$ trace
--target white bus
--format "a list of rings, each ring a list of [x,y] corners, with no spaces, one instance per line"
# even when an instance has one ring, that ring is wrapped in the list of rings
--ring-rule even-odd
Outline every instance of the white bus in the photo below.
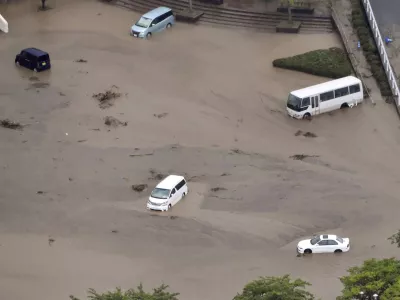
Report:
[[[328,112],[345,107],[352,107],[363,101],[363,88],[361,80],[352,76],[348,76],[342,78],[330,81],[291,92],[289,95],[287,103],[287,111],[290,116],[298,119],[309,118],[315,115]]]

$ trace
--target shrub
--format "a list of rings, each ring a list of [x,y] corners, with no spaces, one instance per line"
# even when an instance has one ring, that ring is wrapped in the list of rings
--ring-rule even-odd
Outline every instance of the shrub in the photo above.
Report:
[[[326,49],[312,51],[302,54],[290,57],[277,59],[273,61],[273,66],[286,69],[294,70],[319,76],[322,76],[335,79],[347,76],[352,73],[352,68],[345,51],[339,48],[332,48]]]
[[[360,43],[363,50],[366,58],[371,68],[371,72],[377,83],[380,90],[382,96],[391,96],[392,94],[382,63],[381,58],[380,60],[378,49],[375,42],[373,38],[373,34],[369,26],[363,5],[362,6],[361,0],[351,0],[352,6],[352,23],[353,27],[356,31],[359,38]]]

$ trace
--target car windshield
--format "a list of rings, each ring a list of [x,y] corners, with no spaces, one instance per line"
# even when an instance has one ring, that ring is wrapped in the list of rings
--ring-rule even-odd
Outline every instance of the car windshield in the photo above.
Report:
[[[343,238],[342,238],[338,236],[337,235],[336,239],[338,242],[343,243],[344,242]]]
[[[139,21],[135,24],[136,26],[144,28],[148,28],[150,25],[152,21],[152,19],[143,17],[141,17]]]
[[[316,236],[314,237],[310,240],[310,242],[313,246],[314,245],[320,241],[320,237],[318,236]]]
[[[168,199],[170,192],[170,190],[166,189],[156,188],[152,191],[151,196],[151,197],[161,199]]]
[[[287,107],[296,111],[298,111],[300,110],[301,102],[301,98],[295,96],[291,94],[290,93],[287,102]]]

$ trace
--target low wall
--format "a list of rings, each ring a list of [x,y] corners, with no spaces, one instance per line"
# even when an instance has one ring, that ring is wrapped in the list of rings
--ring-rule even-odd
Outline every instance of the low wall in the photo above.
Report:
[[[0,15],[0,30],[6,33],[8,33],[9,29],[8,26],[8,22],[3,18],[1,14]]]
[[[399,112],[400,100],[400,91],[399,86],[396,75],[394,72],[390,63],[388,55],[386,51],[385,44],[383,40],[374,14],[369,0],[361,0],[363,4],[368,20],[371,29],[373,33],[377,48],[378,48],[382,63],[385,70],[386,75],[391,88],[392,93],[395,99],[396,105]]]
[[[334,25],[339,33],[340,36],[352,66],[356,76],[360,79],[363,85],[365,91],[372,103],[374,103],[374,101],[369,93],[367,85],[366,85],[360,72],[358,69],[358,62],[352,51],[350,47],[349,40],[346,34],[342,24],[339,19],[337,11],[332,7],[331,8],[331,14]]]

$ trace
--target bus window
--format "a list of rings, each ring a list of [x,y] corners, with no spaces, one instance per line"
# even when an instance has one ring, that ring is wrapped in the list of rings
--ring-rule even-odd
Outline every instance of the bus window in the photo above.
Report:
[[[320,94],[320,98],[321,102],[326,101],[333,99],[334,99],[334,92],[332,91],[324,93],[322,93]]]
[[[356,85],[353,85],[349,87],[350,89],[350,94],[352,94],[360,92],[360,85],[358,84],[354,84]]]
[[[287,107],[296,111],[300,111],[301,100],[300,98],[295,96],[291,94],[290,93],[288,99],[287,103]]]
[[[342,88],[335,90],[335,98],[341,97],[345,96],[349,94],[349,88],[347,87],[343,87],[345,88]]]
[[[306,107],[310,106],[310,99],[308,96],[307,98],[303,98],[302,101],[301,107]]]

